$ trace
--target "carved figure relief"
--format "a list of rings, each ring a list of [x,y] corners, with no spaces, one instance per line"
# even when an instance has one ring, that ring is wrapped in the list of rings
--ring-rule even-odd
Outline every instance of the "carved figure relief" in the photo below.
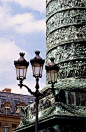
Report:
[[[60,68],[58,76],[59,79],[69,78],[72,77],[77,78],[86,77],[86,61],[81,61],[77,60],[79,61],[75,60],[77,61],[69,61],[64,63],[60,63],[59,66]]]
[[[52,50],[47,54],[46,59],[46,64],[48,65],[50,63],[50,59],[51,57],[55,58],[55,63],[56,61],[57,49],[54,49]]]
[[[51,34],[50,33],[47,37],[46,47],[47,49],[46,48],[47,52],[53,48],[55,47],[55,48],[60,45],[71,43],[82,41],[84,41],[85,43],[86,39],[86,25],[84,26],[83,26],[79,28],[74,26],[69,26],[71,27],[59,29]]]
[[[69,8],[67,9],[75,7],[77,8],[80,7],[86,7],[86,2],[84,1],[80,1],[82,0],[78,1],[78,0],[75,1],[71,0],[73,1],[68,0],[62,1],[64,0],[48,0],[47,3],[47,13],[46,11],[47,17],[48,17],[55,13],[55,12],[66,9]],[[57,5],[58,5],[58,6],[57,7]]]
[[[23,102],[21,102],[17,104],[16,107],[16,113],[19,114],[19,109],[20,111],[19,107],[26,107],[26,104]]]
[[[57,48],[57,54],[58,52],[57,56],[60,56],[57,58],[61,61],[63,61],[68,59],[72,60],[70,59],[81,58],[85,58],[86,56],[86,45],[81,43],[82,44],[78,43],[71,43],[71,44],[60,46]],[[57,59],[57,61],[58,61],[58,60]]]
[[[39,109],[38,107],[39,112],[44,110],[52,106],[54,102],[54,99],[52,94],[44,98],[39,101]],[[35,103],[34,103],[29,106],[25,108],[26,117],[30,118],[27,120],[31,120],[29,119],[34,120],[35,119],[35,115],[36,111]],[[46,111],[45,114],[47,113]]]
[[[83,23],[83,25],[85,21],[86,23],[86,16],[85,18],[86,14],[86,10],[82,11],[84,10],[77,10],[79,11],[73,10],[66,10],[68,11],[58,13],[52,16],[47,22],[47,35],[55,30],[58,30],[56,29],[66,26],[70,25],[69,26],[71,25]]]

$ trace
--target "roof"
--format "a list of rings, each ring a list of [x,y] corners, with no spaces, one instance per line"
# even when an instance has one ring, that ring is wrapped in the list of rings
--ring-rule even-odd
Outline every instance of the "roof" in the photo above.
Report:
[[[13,93],[0,91],[0,114],[3,114],[1,110],[2,105],[6,102],[10,103],[12,107],[11,106],[12,111],[11,115],[16,115],[16,106],[21,102],[25,104],[26,106],[30,104],[35,101],[35,97],[30,95],[26,95]],[[29,101],[30,101],[30,102],[29,103]]]

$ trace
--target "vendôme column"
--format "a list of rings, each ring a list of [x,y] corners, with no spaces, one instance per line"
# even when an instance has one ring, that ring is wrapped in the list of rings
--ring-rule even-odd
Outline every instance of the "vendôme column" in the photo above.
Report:
[[[46,43],[46,62],[48,65],[49,61],[50,56],[51,57],[55,57],[55,63],[59,65],[60,68],[58,78],[58,82],[56,85],[59,89],[61,88],[66,89],[66,90],[71,88],[74,89],[86,88],[86,1],[84,0],[46,0]]]

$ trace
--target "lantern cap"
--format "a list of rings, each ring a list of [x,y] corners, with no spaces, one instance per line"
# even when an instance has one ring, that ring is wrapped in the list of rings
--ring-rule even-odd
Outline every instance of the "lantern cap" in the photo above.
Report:
[[[35,51],[35,54],[39,56],[40,52],[41,51],[36,50],[38,51]]]
[[[21,52],[18,54],[22,57],[24,57],[25,53]]]
[[[30,62],[27,62],[24,58],[25,53],[21,52],[19,53],[20,57],[17,61],[14,61],[15,68],[17,66],[24,66],[28,67],[29,63]]]
[[[35,51],[36,56],[32,59],[30,61],[31,65],[36,64],[34,63],[39,63],[43,65],[45,61],[44,59],[43,59],[39,56],[40,52],[41,51],[36,50],[38,51]]]
[[[56,64],[54,62],[55,58],[51,57],[50,59],[51,61],[48,66],[54,66]]]
[[[47,65],[49,66],[45,66],[45,68],[47,71],[52,70],[59,70],[59,68],[54,62],[55,58],[52,57],[50,58],[51,62]]]

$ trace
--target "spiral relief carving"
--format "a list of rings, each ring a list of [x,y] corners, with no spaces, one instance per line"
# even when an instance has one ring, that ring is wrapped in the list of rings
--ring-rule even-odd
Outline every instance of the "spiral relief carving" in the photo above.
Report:
[[[70,77],[79,78],[85,78],[86,76],[86,2],[83,0],[46,0],[47,4],[46,9],[47,7],[46,14],[47,18],[46,21],[47,31],[46,36],[47,34],[46,41],[46,51],[47,53],[46,60],[47,65],[49,63],[49,59],[52,55],[55,59],[55,63],[59,65],[60,68],[58,77],[59,79],[72,78]]]

